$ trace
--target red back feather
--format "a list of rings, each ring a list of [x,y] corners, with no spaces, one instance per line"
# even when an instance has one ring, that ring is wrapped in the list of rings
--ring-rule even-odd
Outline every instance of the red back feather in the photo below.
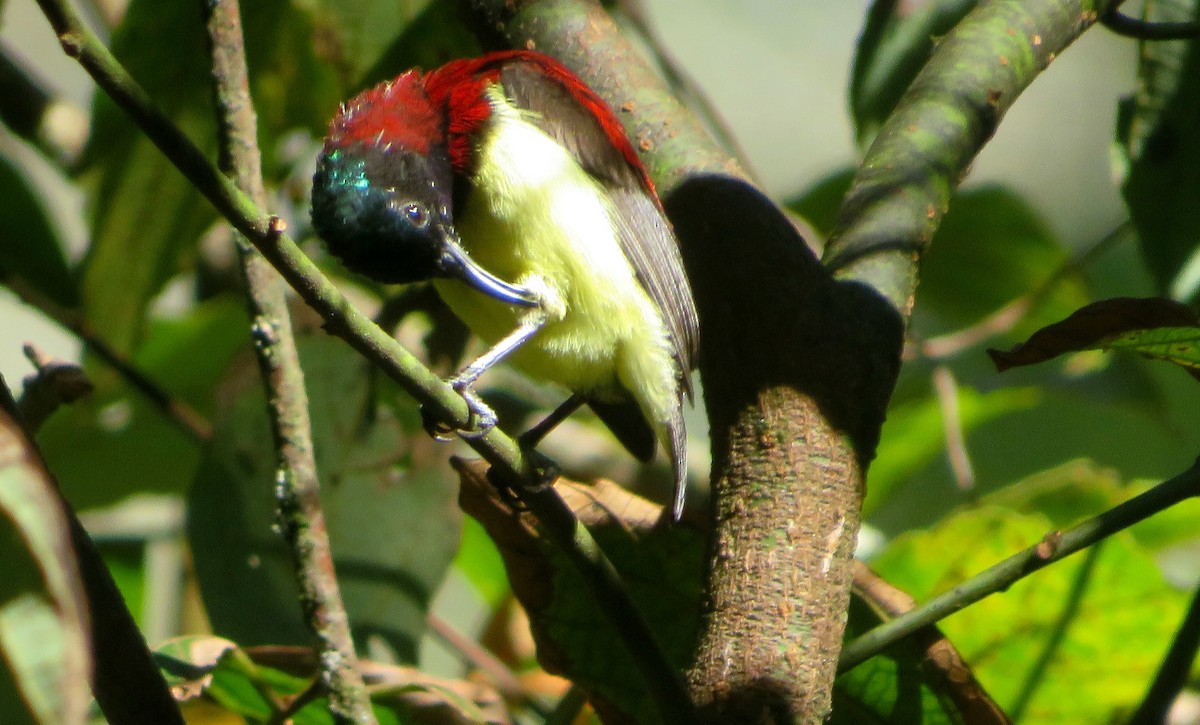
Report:
[[[545,54],[526,50],[511,50],[487,53],[483,56],[452,61],[429,73],[425,79],[425,86],[431,100],[437,105],[445,104],[449,111],[450,122],[448,130],[451,161],[460,172],[471,167],[471,138],[491,112],[483,95],[485,84],[496,81],[504,65],[513,62],[524,62],[536,66],[540,72],[557,82],[598,121],[609,142],[618,150],[641,179],[649,192],[657,198],[652,182],[625,133],[622,124],[608,105],[565,66]]]

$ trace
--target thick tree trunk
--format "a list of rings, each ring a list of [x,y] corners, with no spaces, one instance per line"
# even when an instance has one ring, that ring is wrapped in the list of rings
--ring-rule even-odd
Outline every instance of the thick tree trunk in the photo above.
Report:
[[[883,299],[860,285],[832,282],[790,225],[767,200],[745,184],[727,179],[701,178],[684,182],[671,196],[667,206],[687,247],[688,269],[698,294],[703,333],[708,337],[700,359],[712,433],[715,524],[705,625],[689,681],[693,697],[714,722],[820,722],[828,712],[848,603],[863,476],[898,368],[902,325],[898,314]]]
[[[865,461],[871,456],[897,369],[902,327],[896,310],[862,286],[832,283],[787,218],[745,180],[737,166],[677,102],[596,3],[585,0],[540,0],[516,4],[499,0],[472,0],[470,5],[481,25],[507,45],[537,49],[560,58],[618,109],[661,190],[679,238],[701,316],[701,373],[713,437],[714,533],[704,628],[688,682],[693,696],[712,722],[818,722],[827,714],[847,607]]]

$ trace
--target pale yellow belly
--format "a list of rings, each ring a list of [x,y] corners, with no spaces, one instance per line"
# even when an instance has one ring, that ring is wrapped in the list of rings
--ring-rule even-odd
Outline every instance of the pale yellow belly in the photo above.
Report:
[[[475,262],[505,281],[532,289],[542,300],[548,317],[544,327],[510,357],[512,363],[530,375],[600,399],[632,397],[661,435],[679,403],[676,366],[661,315],[638,281],[619,243],[607,194],[561,147],[504,102],[503,95],[495,89],[488,91],[497,112],[477,151],[478,166],[473,176],[474,187],[463,208],[456,210],[456,225],[463,245]],[[454,280],[436,280],[435,287],[454,313],[487,343],[494,343],[515,330],[527,309],[501,303]]]
[[[510,356],[509,361],[528,375],[601,399],[614,400],[632,394],[635,398],[646,383],[653,389],[672,384],[673,362],[667,348],[664,328],[645,293],[638,287],[627,299],[620,292],[607,295],[593,294],[599,290],[580,290],[574,285],[551,284],[545,274],[529,271],[509,276],[479,258],[480,263],[501,278],[559,296],[561,310],[551,310],[547,322],[534,336]],[[475,334],[489,344],[494,344],[517,328],[521,317],[531,311],[497,301],[455,280],[439,280],[434,283],[440,295],[455,314],[466,323]],[[628,379],[636,370],[640,376],[663,377],[660,381]]]

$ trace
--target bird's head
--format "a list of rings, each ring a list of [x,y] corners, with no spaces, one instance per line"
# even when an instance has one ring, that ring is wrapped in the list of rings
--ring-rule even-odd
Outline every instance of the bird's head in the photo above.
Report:
[[[450,156],[456,143],[448,138],[446,100],[432,101],[421,73],[413,69],[348,101],[333,120],[313,178],[312,219],[316,232],[349,269],[382,282],[405,283],[441,277],[455,278],[503,302],[525,306],[537,304],[528,291],[502,281],[474,263],[461,247],[454,224],[452,203],[455,169]]]
[[[329,247],[350,269],[383,282],[399,283],[416,281],[453,273],[453,255],[446,254],[446,243],[454,239],[451,199],[453,176],[447,152],[442,114],[429,100],[418,72],[411,70],[394,80],[370,89],[346,103],[331,123],[329,133],[317,164],[312,193],[312,218],[315,229]]]

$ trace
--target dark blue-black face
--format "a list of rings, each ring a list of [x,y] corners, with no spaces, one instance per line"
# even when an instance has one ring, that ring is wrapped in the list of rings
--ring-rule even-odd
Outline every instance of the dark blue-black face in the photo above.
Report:
[[[445,247],[448,233],[453,236],[451,213],[452,171],[444,150],[421,154],[357,144],[346,148],[326,149],[319,158],[312,191],[312,220],[317,233],[349,269],[382,282],[403,283],[430,279],[448,273]]]

